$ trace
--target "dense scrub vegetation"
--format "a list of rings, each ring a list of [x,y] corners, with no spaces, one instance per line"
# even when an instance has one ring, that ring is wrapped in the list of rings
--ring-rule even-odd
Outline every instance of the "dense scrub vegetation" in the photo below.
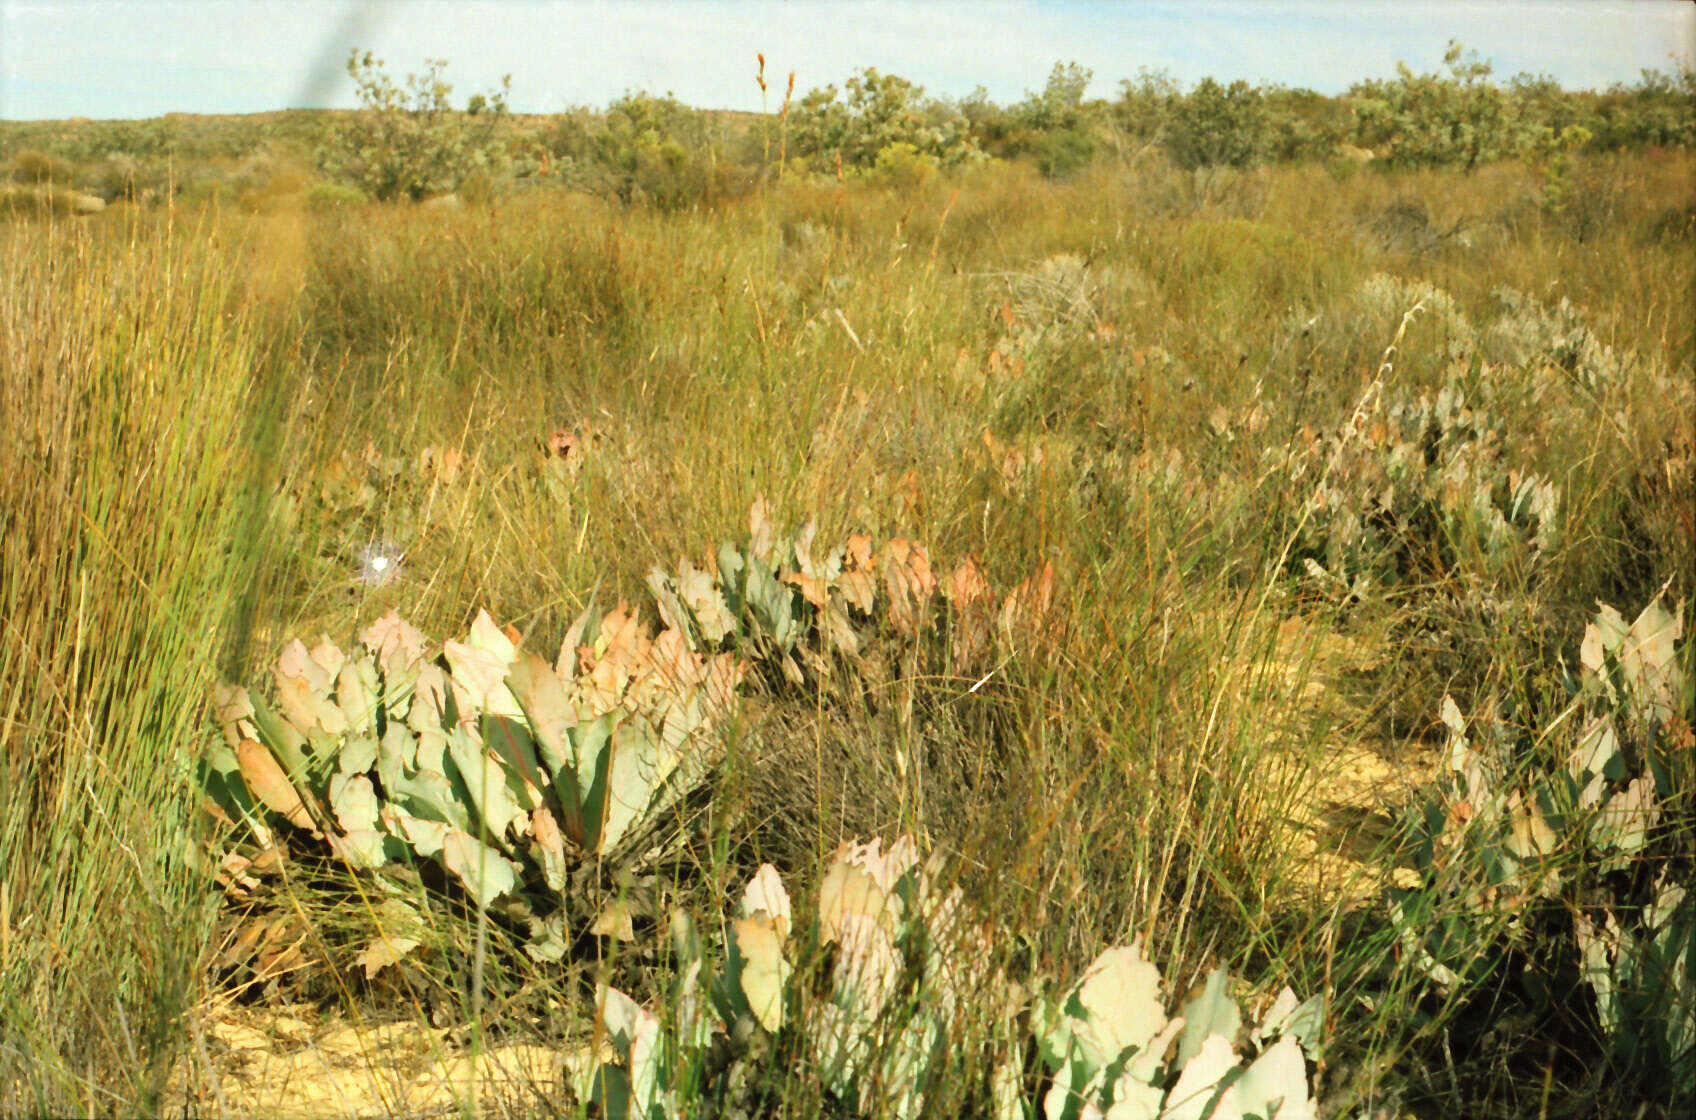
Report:
[[[319,177],[321,203],[558,186],[667,207],[712,204],[778,175],[916,183],[940,170],[996,159],[1029,163],[1047,178],[1072,177],[1103,158],[1123,162],[1157,150],[1182,169],[1247,168],[1270,163],[1322,163],[1342,172],[1368,159],[1382,167],[1475,167],[1506,158],[1537,162],[1551,181],[1548,205],[1561,207],[1570,155],[1696,145],[1696,72],[1645,72],[1639,82],[1599,91],[1564,91],[1548,76],[1522,74],[1501,85],[1487,63],[1452,43],[1441,72],[1417,72],[1402,63],[1396,78],[1359,81],[1341,96],[1207,79],[1186,91],[1166,73],[1145,71],[1120,83],[1117,97],[1085,99],[1094,74],[1076,63],[1057,63],[1043,89],[1010,106],[994,105],[981,89],[959,101],[927,96],[922,85],[872,69],[799,95],[790,77],[771,118],[690,108],[669,95],[630,92],[601,111],[579,109],[542,117],[509,114],[506,88],[475,93],[455,110],[442,59],[397,83],[368,51],[347,61],[363,107],[353,113],[293,111],[225,121],[179,116],[150,121],[0,123],[0,151],[17,183],[69,186],[106,201],[216,196],[260,205],[278,176],[290,191],[304,174]]]
[[[559,1057],[550,1076],[485,1087],[466,1109],[613,1115],[1069,1116],[1150,1115],[1672,1115],[1689,1104],[1696,995],[1696,645],[1686,636],[1696,557],[1696,215],[1690,75],[1589,95],[1520,80],[1503,89],[1457,51],[1448,72],[1359,85],[1343,98],[1142,76],[1098,103],[1073,65],[1020,105],[944,104],[875,71],[741,119],[635,94],[600,112],[517,118],[496,90],[455,111],[438,68],[397,87],[360,55],[365,114],[2,127],[14,182],[0,249],[0,817],[0,1113],[272,1112],[206,1030],[231,1005],[413,1022],[431,1047],[483,1051],[529,1039]],[[132,201],[79,218],[54,192]]]

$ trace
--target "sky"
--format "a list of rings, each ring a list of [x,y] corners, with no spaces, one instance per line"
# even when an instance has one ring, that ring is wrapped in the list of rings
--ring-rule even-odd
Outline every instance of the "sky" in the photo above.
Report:
[[[455,104],[512,76],[510,106],[517,112],[553,112],[580,105],[601,107],[628,91],[669,93],[696,107],[759,110],[756,53],[767,57],[768,105],[776,110],[789,71],[795,72],[796,92],[842,82],[863,66],[901,75],[942,96],[963,97],[981,84],[996,103],[1011,104],[1042,87],[1055,61],[1076,61],[1095,72],[1088,97],[1109,97],[1141,68],[1167,71],[1186,85],[1208,76],[1340,92],[1359,79],[1394,76],[1398,60],[1420,71],[1440,70],[1446,43],[1454,38],[1493,64],[1500,79],[1524,72],[1549,74],[1570,89],[1636,82],[1642,70],[1696,65],[1696,5],[1687,0],[1240,0],[1140,3],[1075,0],[839,0],[835,3],[705,0],[0,0],[0,120],[149,117],[171,112],[242,113],[297,107],[353,107],[358,103],[345,63],[352,48],[372,49],[397,79],[431,58],[446,58]]]

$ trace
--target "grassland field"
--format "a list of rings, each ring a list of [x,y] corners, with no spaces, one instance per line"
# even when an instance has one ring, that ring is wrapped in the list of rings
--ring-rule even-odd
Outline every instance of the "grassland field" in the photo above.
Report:
[[[499,193],[461,206],[304,206],[304,183],[249,200],[15,217],[0,227],[0,1115],[593,1114],[571,1073],[598,1044],[597,984],[675,1011],[677,913],[715,937],[762,863],[775,868],[804,916],[843,841],[909,836],[970,912],[983,963],[1022,991],[1060,990],[1109,947],[1141,940],[1171,1006],[1223,965],[1245,1007],[1288,987],[1324,1004],[1323,1044],[1306,1065],[1320,1116],[1670,1116],[1690,1100],[1677,1017],[1621,1043],[1573,933],[1612,896],[1622,921],[1696,866],[1691,643],[1667,636],[1667,708],[1621,765],[1656,770],[1654,816],[1625,857],[1546,848],[1566,887],[1544,891],[1501,874],[1473,893],[1406,822],[1454,784],[1457,734],[1504,744],[1499,783],[1567,759],[1586,708],[1581,643],[1603,603],[1631,622],[1653,602],[1682,618],[1696,572],[1696,156],[1652,151],[1579,157],[1565,209],[1540,207],[1540,169],[1510,160],[1462,173],[1307,165],[1190,174],[1147,152],[1055,182],[1008,163],[938,175],[908,189],[785,177],[723,204],[667,212],[556,190]],[[650,858],[593,864],[557,960],[526,953],[525,927],[425,861],[394,873],[355,870],[273,812],[269,861],[252,828],[205,809],[206,757],[222,743],[216,684],[272,695],[288,641],[357,649],[360,633],[393,610],[434,642],[467,635],[480,610],[550,662],[574,620],[624,606],[658,631],[650,574],[773,534],[779,554],[810,523],[817,553],[852,539],[917,542],[937,583],[916,614],[852,612],[853,641],[785,659],[764,637],[703,643],[748,665],[701,779],[661,813]],[[789,1018],[720,1064],[667,1066],[688,1116],[1004,1115],[992,1056],[1035,1103],[1056,1077],[991,988],[948,1029],[949,1062],[918,1099],[845,1093],[810,1056],[807,1017],[829,1002],[829,950],[799,934]],[[398,898],[418,926],[400,960],[368,967]],[[963,570],[983,581],[990,622],[974,623]],[[1448,956],[1417,946],[1425,928],[1449,930]]]

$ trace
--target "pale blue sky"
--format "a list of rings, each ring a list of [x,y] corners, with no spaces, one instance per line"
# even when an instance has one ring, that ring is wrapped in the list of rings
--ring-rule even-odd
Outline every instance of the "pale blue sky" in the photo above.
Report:
[[[294,107],[351,107],[356,99],[343,67],[351,46],[374,49],[398,77],[430,57],[447,58],[456,102],[512,73],[512,108],[545,113],[574,105],[602,106],[626,90],[669,91],[694,106],[759,109],[755,52],[765,52],[775,109],[787,72],[796,71],[797,92],[846,79],[858,67],[873,66],[923,83],[931,93],[960,97],[981,83],[998,103],[1012,103],[1042,85],[1053,62],[1076,60],[1096,72],[1090,96],[1109,96],[1141,67],[1165,69],[1187,84],[1204,77],[1276,82],[1335,94],[1360,78],[1393,76],[1398,59],[1421,71],[1438,69],[1447,39],[1458,38],[1507,77],[1523,71],[1551,74],[1571,89],[1635,81],[1644,67],[1667,71],[1696,60],[1696,6],[1686,0],[1201,0],[1161,3],[1100,3],[1071,0],[732,2],[725,0],[479,0],[0,0],[0,119],[143,117],[169,112],[245,112]]]

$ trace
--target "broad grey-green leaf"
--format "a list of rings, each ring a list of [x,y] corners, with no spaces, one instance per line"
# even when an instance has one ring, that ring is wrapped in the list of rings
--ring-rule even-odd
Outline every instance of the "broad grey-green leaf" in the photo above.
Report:
[[[664,627],[691,634],[693,626],[692,619],[681,603],[671,578],[662,567],[656,565],[650,569],[646,578],[646,583],[655,600]]]
[[[1621,668],[1634,699],[1642,712],[1659,723],[1670,720],[1677,709],[1679,697],[1683,690],[1683,675],[1678,662],[1676,645],[1682,634],[1682,611],[1676,614],[1663,607],[1658,596],[1647,604],[1632,625],[1619,650]]]
[[[402,669],[385,672],[382,679],[382,703],[388,719],[391,723],[404,721],[408,718],[418,679],[422,667],[417,662]]]
[[[243,776],[252,795],[268,808],[282,815],[299,828],[316,833],[316,825],[296,786],[266,747],[256,740],[241,740],[235,752]]]
[[[854,1096],[863,1081],[862,1071],[872,1058],[874,1037],[853,1014],[832,1002],[811,1011],[806,1017],[805,1028],[812,1051],[813,1060],[825,1085],[836,1095],[846,1101],[854,1101]]]
[[[556,963],[562,960],[569,948],[565,913],[562,909],[542,918],[532,918],[529,924],[530,934],[525,946],[525,952],[533,959],[543,963]]]
[[[1213,1115],[1217,1117],[1252,1117],[1281,1120],[1317,1120],[1317,1113],[1309,1095],[1305,1060],[1301,1049],[1293,1035],[1285,1035],[1259,1056],[1226,1091]]]
[[[388,845],[394,841],[384,833],[374,830],[358,830],[339,835],[331,833],[327,839],[333,853],[353,867],[365,869],[377,869],[389,862]]]
[[[592,645],[599,635],[599,616],[596,612],[591,595],[591,604],[576,618],[563,637],[555,668],[556,674],[563,680],[576,679],[580,665],[579,650],[584,645]]]
[[[756,499],[750,506],[750,537],[749,556],[761,564],[774,565],[779,559],[776,551],[777,541],[770,503],[762,497]]]
[[[390,722],[379,745],[376,769],[386,789],[392,790],[406,772],[417,767],[417,738],[400,722]]]
[[[767,637],[781,649],[787,650],[792,648],[798,635],[793,610],[794,593],[789,586],[778,581],[761,564],[750,564],[746,571],[745,598],[755,619],[764,629]]]
[[[740,615],[745,607],[744,574],[748,567],[748,563],[737,549],[728,542],[723,542],[717,551],[717,560],[720,576],[720,585],[726,597],[728,606],[733,615]]]
[[[1158,970],[1144,957],[1140,942],[1105,950],[1085,972],[1062,1005],[1063,1018],[1067,1020],[1044,1047],[1054,1061],[1064,1057],[1068,1040],[1078,1045],[1091,1070],[1102,1070],[1131,1049],[1146,1046],[1168,1023],[1160,998]]]
[[[370,771],[376,763],[379,751],[379,747],[374,732],[362,732],[350,736],[343,741],[338,754],[337,772],[342,775],[361,774]]]
[[[524,720],[505,716],[485,715],[478,728],[485,748],[520,782],[512,787],[519,793],[521,802],[532,808],[529,804],[530,795],[526,785],[540,792],[551,786],[551,781],[540,768],[536,742]]]
[[[424,858],[435,858],[441,853],[444,841],[452,826],[441,821],[417,817],[392,803],[383,810],[383,822],[391,834],[411,847],[417,856]]]
[[[447,734],[438,728],[417,733],[415,756],[418,769],[445,773],[447,766],[446,762]]]
[[[1189,1060],[1181,1062],[1182,1068],[1177,1082],[1167,1095],[1165,1109],[1160,1120],[1206,1120],[1215,1114],[1212,1105],[1223,1081],[1240,1067],[1231,1043],[1220,1034],[1209,1034]],[[1239,1111],[1228,1115],[1240,1118],[1243,1114]]]
[[[623,839],[649,816],[657,794],[675,767],[675,760],[661,757],[659,740],[643,720],[633,719],[620,724],[614,731],[612,737],[607,803],[599,851],[612,851]]]
[[[695,568],[686,558],[681,560],[676,581],[677,596],[692,613],[702,638],[709,647],[715,647],[726,635],[734,633],[736,626],[735,617],[719,588],[709,573]]]
[[[597,996],[600,1020],[614,1048],[624,1060],[630,1088],[632,1115],[646,1119],[652,1114],[656,1102],[662,1052],[659,1020],[617,989],[600,985]]]
[[[520,708],[533,736],[538,754],[555,782],[560,784],[559,798],[575,807],[581,804],[575,755],[569,733],[579,720],[563,681],[541,658],[522,649],[508,671],[507,686]]]
[[[749,1011],[766,1031],[775,1032],[781,1027],[784,1017],[783,996],[792,968],[782,956],[783,939],[772,921],[764,917],[731,919],[734,948],[731,957],[731,968]]]
[[[376,713],[380,703],[380,689],[376,664],[368,657],[360,656],[346,662],[338,673],[336,691],[336,703],[346,721],[346,734],[376,737]]]
[[[417,732],[440,731],[448,724],[451,692],[446,676],[439,665],[429,662],[419,666],[413,699],[407,714],[407,725]]]
[[[307,788],[316,794],[323,795],[327,790],[328,779],[337,766],[343,741],[342,736],[315,728],[307,734],[307,748],[304,754],[306,768]]]
[[[687,558],[680,558],[677,576],[671,577],[656,567],[650,575],[649,584],[654,593],[666,626],[691,636],[709,649],[717,646],[725,636],[736,631],[736,619],[729,602],[710,573],[696,568]]]
[[[400,617],[397,611],[392,610],[360,634],[360,640],[375,657],[387,676],[393,676],[406,670],[421,661],[426,643],[422,634]]]
[[[838,925],[838,951],[835,967],[835,987],[837,1000],[860,1017],[868,1030],[876,1022],[899,985],[904,964],[890,933],[873,915],[851,912],[843,915]]]
[[[574,749],[578,788],[582,799],[577,818],[561,822],[570,835],[573,824],[581,832],[573,837],[587,851],[598,854],[605,852],[604,827],[609,807],[610,772],[612,761],[611,737],[617,720],[625,718],[622,711],[614,710],[591,720],[581,721],[571,729],[569,737]]]
[[[367,980],[373,979],[382,969],[399,962],[422,943],[421,938],[384,934],[380,934],[355,958],[354,963],[364,969]]]
[[[1025,1102],[1023,1080],[1017,1067],[1004,1057],[992,1067],[990,1078],[990,1091],[993,1120],[1029,1120],[1029,1111]]]
[[[653,714],[658,718],[660,751],[663,756],[680,759],[689,745],[691,738],[704,722],[699,701],[692,688],[686,698],[675,694],[655,701],[658,710]]]
[[[1180,1038],[1177,1059],[1178,1065],[1183,1066],[1200,1051],[1208,1035],[1220,1035],[1228,1041],[1234,1040],[1241,1026],[1240,1012],[1228,992],[1229,978],[1227,970],[1221,967],[1209,974],[1201,992],[1183,1004],[1180,1013],[1187,1023]]]
[[[496,850],[463,831],[451,828],[442,839],[442,858],[444,865],[464,883],[479,907],[485,908],[496,898],[513,890],[518,882],[516,868]]]
[[[557,822],[551,812],[545,808],[539,808],[532,813],[530,850],[533,858],[542,869],[544,880],[551,889],[557,892],[564,890],[566,883],[566,859],[563,836]]]
[[[1122,1072],[1121,1082],[1126,1078],[1146,1086],[1157,1086],[1161,1082],[1168,1048],[1185,1025],[1182,1016],[1170,1019],[1165,1027],[1143,1046],[1127,1061]],[[1133,1097],[1146,1098],[1139,1090],[1133,1092],[1131,1086],[1124,1086],[1125,1100]]]
[[[331,806],[338,824],[344,832],[351,832],[377,829],[379,819],[379,805],[375,790],[369,778],[361,772],[352,776],[341,774],[332,777],[329,788]]]
[[[792,925],[792,913],[790,900],[775,866],[763,862],[749,882],[739,906],[739,916],[746,917],[766,916],[773,924],[781,939],[786,939]]]
[[[476,809],[488,832],[498,842],[504,842],[508,828],[513,820],[525,811],[518,802],[519,791],[512,788],[518,781],[487,752],[470,728],[461,724],[450,733],[448,751]]]
[[[1255,1031],[1255,1042],[1261,1046],[1269,1039],[1285,1034],[1295,1035],[1309,1058],[1316,1062],[1321,1058],[1325,1016],[1323,996],[1317,995],[1299,1003],[1292,989],[1286,986],[1280,992]]]
[[[1652,778],[1640,777],[1631,781],[1625,789],[1613,795],[1605,804],[1591,827],[1591,837],[1599,846],[1610,847],[1619,852],[1628,854],[1639,850],[1646,844],[1648,832],[1659,819],[1659,811],[1655,797],[1655,786]]]
[[[259,733],[259,739],[271,750],[298,788],[306,788],[310,782],[305,751],[306,737],[288,721],[279,717],[257,696],[251,696],[252,720]]]
[[[818,895],[819,933],[821,940],[837,941],[845,916],[856,913],[870,915],[894,929],[894,905],[869,872],[840,857],[833,861],[820,885]]]
[[[469,807],[461,803],[452,782],[440,771],[420,770],[405,774],[386,791],[390,802],[419,818],[443,822],[469,832],[473,828]]]
[[[1603,716],[1586,726],[1568,762],[1568,770],[1575,781],[1583,785],[1577,803],[1583,809],[1599,804],[1606,787],[1605,775],[1616,760],[1621,757],[1617,736],[1610,718]]]
[[[465,710],[458,712],[462,721],[483,713],[517,717],[522,713],[505,684],[508,668],[517,657],[517,647],[494,623],[486,611],[480,611],[466,643],[447,641],[442,649],[451,669],[451,679],[457,698],[466,701]]]
[[[242,738],[251,737],[251,732],[243,729],[242,724],[250,723],[255,712],[247,689],[215,681],[214,686],[214,715],[224,734],[224,741],[232,750]]]
[[[1596,617],[1586,628],[1580,647],[1580,659],[1588,682],[1594,687],[1599,687],[1611,700],[1614,696],[1614,686],[1606,669],[1604,654],[1611,653],[1617,656],[1630,628],[1618,611],[1610,605],[1602,604]]]

